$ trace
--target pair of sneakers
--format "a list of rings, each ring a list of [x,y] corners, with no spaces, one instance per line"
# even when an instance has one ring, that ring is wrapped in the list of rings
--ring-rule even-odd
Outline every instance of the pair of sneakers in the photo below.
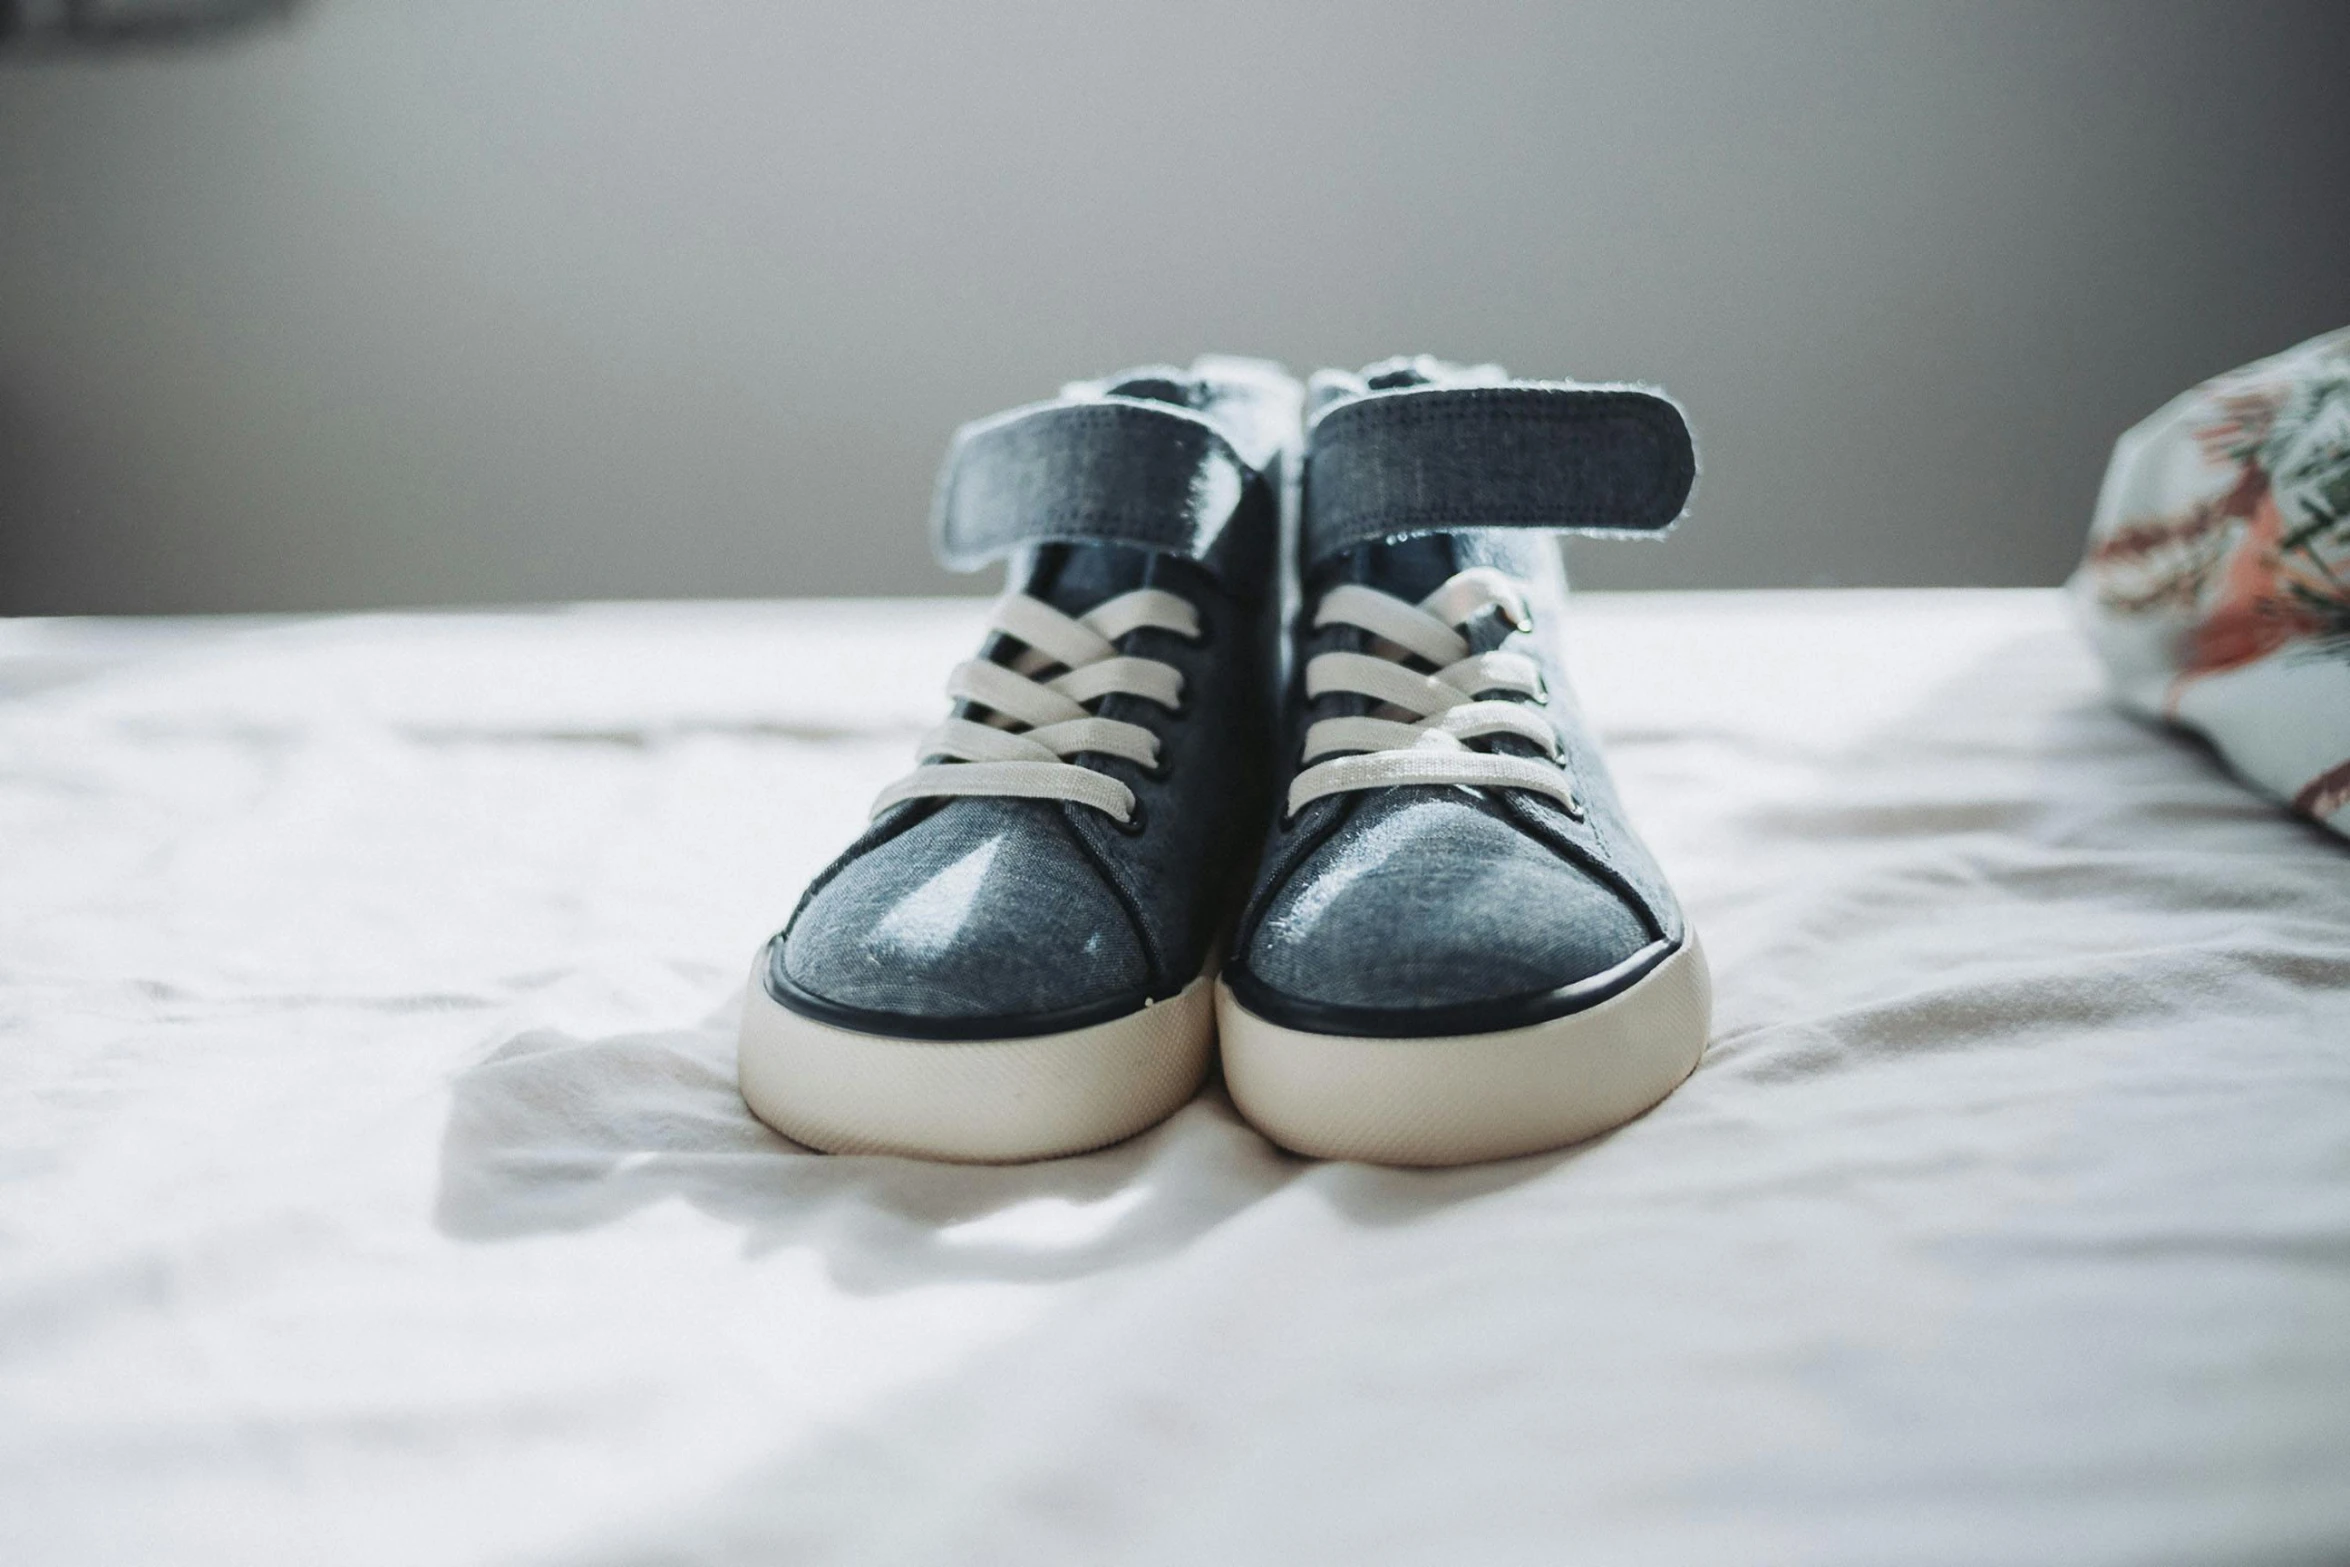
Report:
[[[1272,1140],[1304,1154],[1410,1165],[1454,1164],[1560,1147],[1624,1122],[1671,1092],[1703,1052],[1711,998],[1704,958],[1659,868],[1626,821],[1564,676],[1558,530],[1658,533],[1680,517],[1696,472],[1692,440],[1677,405],[1649,389],[1523,381],[1421,358],[1295,380],[1258,361],[1210,358],[1086,383],[959,431],[936,492],[935,547],[952,568],[1010,562],[985,645],[947,679],[953,714],[923,738],[919,766],[880,795],[866,830],[815,882],[755,963],[740,1039],[740,1086],[753,1111],[787,1136],[824,1150],[996,1162],[1072,1154],[1138,1133],[1190,1099],[1219,1051],[1235,1105]]]

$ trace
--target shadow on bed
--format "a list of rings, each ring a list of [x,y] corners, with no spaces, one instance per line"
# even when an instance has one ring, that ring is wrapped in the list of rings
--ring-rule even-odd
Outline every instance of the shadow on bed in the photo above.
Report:
[[[1294,1184],[1366,1227],[1405,1223],[1538,1177],[1576,1151],[1466,1170],[1423,1172],[1321,1164],[1285,1156],[1240,1121],[1217,1081],[1160,1128],[1095,1154],[1028,1165],[968,1167],[889,1157],[833,1157],[784,1140],[752,1117],[735,1089],[733,1006],[695,1028],[580,1038],[550,1030],[519,1034],[457,1077],[442,1148],[436,1224],[451,1237],[485,1242],[594,1228],[675,1198],[742,1230],[753,1254],[797,1244],[819,1248],[843,1288],[876,1292],[959,1278],[1043,1283],[1145,1262],[1184,1247]]]

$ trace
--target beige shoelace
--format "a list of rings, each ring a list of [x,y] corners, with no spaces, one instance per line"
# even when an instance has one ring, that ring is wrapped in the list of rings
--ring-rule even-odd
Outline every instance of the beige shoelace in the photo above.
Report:
[[[1327,795],[1405,785],[1457,785],[1530,790],[1549,796],[1577,818],[1584,810],[1560,764],[1559,741],[1549,722],[1520,702],[1500,699],[1496,693],[1547,701],[1540,671],[1533,659],[1505,650],[1474,654],[1458,629],[1491,607],[1521,631],[1531,626],[1523,586],[1501,571],[1479,566],[1456,574],[1416,605],[1362,585],[1344,584],[1322,596],[1313,624],[1354,626],[1375,638],[1371,653],[1331,652],[1314,656],[1305,669],[1308,698],[1336,692],[1368,697],[1379,705],[1368,715],[1320,719],[1307,729],[1302,768],[1286,798],[1289,816]],[[1468,741],[1507,733],[1541,746],[1550,761],[1474,750]],[[1430,674],[1418,673],[1404,661],[1415,657],[1438,667]]]
[[[947,681],[949,698],[978,705],[999,716],[994,723],[954,716],[929,731],[922,740],[918,767],[883,791],[872,808],[875,815],[906,800],[946,796],[991,796],[1072,801],[1105,812],[1124,826],[1134,821],[1135,797],[1125,783],[1063,758],[1085,753],[1119,756],[1148,768],[1157,767],[1161,741],[1143,725],[1096,716],[1088,707],[1110,695],[1140,696],[1172,712],[1182,704],[1183,675],[1167,662],[1118,653],[1115,643],[1132,632],[1150,627],[1196,640],[1201,630],[1195,606],[1164,589],[1141,588],[1115,596],[1076,618],[1028,594],[1010,593],[994,604],[988,625],[1027,648],[1010,666],[978,658],[957,665]]]

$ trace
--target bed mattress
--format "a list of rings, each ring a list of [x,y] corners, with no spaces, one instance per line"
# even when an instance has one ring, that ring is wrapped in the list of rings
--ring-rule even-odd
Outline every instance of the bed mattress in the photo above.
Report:
[[[1719,996],[1711,1050],[1684,1089],[1620,1133],[1556,1154],[1438,1174],[1308,1162],[1276,1152],[1211,1088],[1155,1133],[1086,1158],[994,1170],[806,1153],[755,1123],[733,1087],[732,1036],[748,961],[940,713],[940,680],[980,635],[971,601],[661,605],[259,621],[0,623],[0,1559],[12,1563],[1713,1563],[2310,1562],[2350,1560],[2350,848],[2245,791],[2199,745],[2116,713],[2053,592],[1583,595],[1569,645],[1625,795],[1707,942]]]

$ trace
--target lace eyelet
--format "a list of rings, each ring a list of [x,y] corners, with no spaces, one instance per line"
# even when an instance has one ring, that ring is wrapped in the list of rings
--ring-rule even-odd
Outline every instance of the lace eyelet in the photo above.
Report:
[[[1128,817],[1122,821],[1114,817],[1110,818],[1116,830],[1128,836],[1141,836],[1147,823],[1147,803],[1139,796],[1135,796]]]

